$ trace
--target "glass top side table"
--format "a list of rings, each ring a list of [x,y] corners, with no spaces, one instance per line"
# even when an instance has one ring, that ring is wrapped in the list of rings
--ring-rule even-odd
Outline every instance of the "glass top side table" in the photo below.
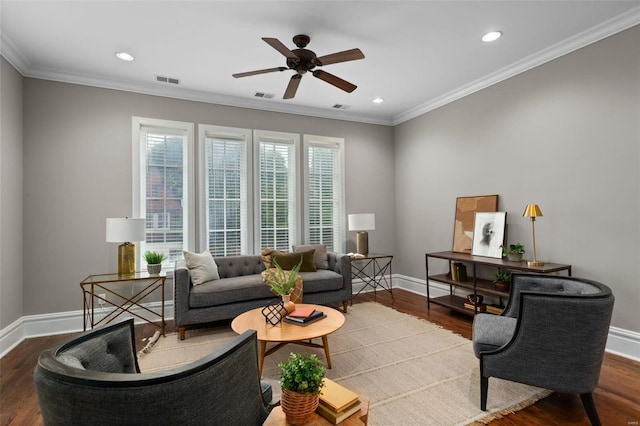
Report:
[[[356,297],[369,286],[373,289],[375,299],[377,289],[379,288],[390,293],[393,299],[392,270],[392,265],[393,255],[374,253],[370,253],[366,255],[351,256],[351,272],[352,280],[356,279],[360,279],[364,284],[356,294],[352,296],[352,299]]]
[[[83,294],[83,330],[110,323],[125,313],[142,320],[158,328],[163,336],[165,336],[165,286],[166,276],[163,272],[159,275],[152,275],[146,272],[137,272],[131,275],[107,274],[90,275],[80,283]],[[159,292],[161,297],[160,312],[143,304],[143,299],[155,292]],[[125,294],[127,289],[131,289],[131,294]],[[153,321],[161,320],[159,324]]]

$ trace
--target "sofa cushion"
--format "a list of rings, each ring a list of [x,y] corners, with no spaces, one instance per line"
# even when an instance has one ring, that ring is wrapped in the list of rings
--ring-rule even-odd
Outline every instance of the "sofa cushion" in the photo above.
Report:
[[[269,286],[265,285],[260,274],[225,278],[218,280],[206,282],[198,286],[192,288],[189,295],[189,306],[195,308],[217,306],[232,303],[258,299],[274,299],[275,297],[271,292]]]
[[[314,260],[314,254],[315,250],[311,249],[311,250],[302,252],[281,254],[277,254],[273,256],[274,263],[280,266],[284,270],[291,270],[299,264],[301,264],[299,272],[315,272],[317,269]]]
[[[288,252],[265,247],[262,251],[261,254],[261,258],[263,262],[266,269],[269,269],[274,267],[273,262],[273,256],[279,254],[284,254]]]
[[[202,253],[193,253],[186,251],[182,251],[188,268],[191,275],[192,282],[194,286],[200,285],[202,283],[220,279],[217,266],[213,258],[209,252],[205,251]]]
[[[314,262],[317,269],[328,269],[328,265],[327,248],[325,244],[314,244],[310,245],[293,245],[293,252],[302,252],[311,250],[315,250],[314,255]]]
[[[304,294],[326,291],[331,291],[340,290],[343,285],[343,279],[342,275],[336,272],[328,270],[319,270],[315,272],[304,272],[300,273],[303,281],[303,288]]]
[[[517,322],[516,318],[486,314],[478,314],[474,317],[473,328],[473,341],[474,351],[477,357],[482,352],[492,351],[501,347],[511,340],[515,332]]]

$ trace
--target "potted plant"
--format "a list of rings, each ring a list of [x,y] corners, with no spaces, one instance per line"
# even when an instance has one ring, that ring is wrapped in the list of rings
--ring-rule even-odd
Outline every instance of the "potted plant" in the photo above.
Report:
[[[279,363],[278,366],[281,370],[280,377],[280,384],[282,388],[281,403],[283,412],[285,413],[288,424],[297,425],[301,425],[309,422],[313,419],[319,400],[319,395],[324,384],[325,370],[324,366],[320,360],[314,355],[290,353],[288,360]]]
[[[281,296],[286,310],[291,313],[295,308],[295,303],[291,301],[291,294],[295,287],[296,282],[300,277],[298,272],[302,264],[302,257],[300,261],[291,271],[284,271],[274,258],[274,264],[275,268],[271,268],[262,274],[264,280],[269,285],[273,292]]]
[[[503,252],[503,256],[506,256],[508,260],[513,261],[522,261],[522,257],[525,252],[524,246],[520,242],[515,244],[511,244],[507,247],[508,246],[501,245]]]
[[[495,275],[494,285],[497,290],[504,291],[508,291],[510,286],[511,273],[507,270],[503,269],[498,269]]]
[[[144,254],[145,261],[147,262],[147,267],[148,273],[152,275],[159,275],[162,267],[161,263],[166,259],[166,255],[162,253],[151,251],[146,251]]]

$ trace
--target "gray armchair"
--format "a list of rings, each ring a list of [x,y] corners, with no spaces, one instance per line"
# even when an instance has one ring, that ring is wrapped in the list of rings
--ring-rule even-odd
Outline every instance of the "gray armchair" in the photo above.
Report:
[[[562,392],[580,394],[585,410],[593,426],[600,424],[592,393],[597,386],[607,338],[614,301],[614,297],[608,287],[595,281],[563,276],[513,273],[509,302],[502,315],[479,314],[475,316],[473,326],[473,340],[474,352],[480,361],[481,387],[481,409],[486,410],[489,377],[495,377]]]
[[[90,424],[95,425],[147,425],[152,424],[191,425],[261,425],[270,413],[271,387],[259,379],[258,372],[256,331],[244,332],[223,348],[191,364],[157,373],[140,373],[135,352],[133,320],[123,322],[90,331],[40,355],[34,376],[41,412],[46,425]]]

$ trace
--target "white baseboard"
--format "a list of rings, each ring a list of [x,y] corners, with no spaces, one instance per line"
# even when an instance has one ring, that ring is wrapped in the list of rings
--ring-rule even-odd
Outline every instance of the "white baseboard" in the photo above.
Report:
[[[0,331],[0,359],[26,338],[78,332],[83,330],[83,312],[80,310],[57,313],[24,316]],[[607,343],[606,351],[618,355],[640,362],[640,333],[615,327],[610,327]],[[392,283],[394,288],[402,289],[424,297],[426,306],[426,284],[425,280],[406,276],[394,273]],[[449,286],[441,283],[432,282],[429,289],[432,298],[449,294]],[[173,319],[174,312],[172,300],[165,302],[165,320]],[[353,280],[353,294],[361,290],[365,284],[359,280]],[[158,310],[161,302],[154,302],[144,305],[151,309]],[[363,293],[374,291],[371,289],[365,289]],[[136,323],[142,323],[141,320],[136,319]]]
[[[0,331],[0,359],[26,338],[54,335],[79,332],[83,330],[83,310],[56,313],[33,315],[22,317]],[[174,313],[172,300],[165,302],[165,321],[173,318]],[[149,309],[160,312],[161,307],[161,302],[152,302],[144,305]],[[105,314],[97,308],[96,313],[96,322],[103,318]],[[124,313],[115,320],[117,322],[130,317],[131,315]],[[138,309],[132,309],[137,315],[145,316],[145,311]],[[144,323],[141,319],[135,317],[135,324]]]

